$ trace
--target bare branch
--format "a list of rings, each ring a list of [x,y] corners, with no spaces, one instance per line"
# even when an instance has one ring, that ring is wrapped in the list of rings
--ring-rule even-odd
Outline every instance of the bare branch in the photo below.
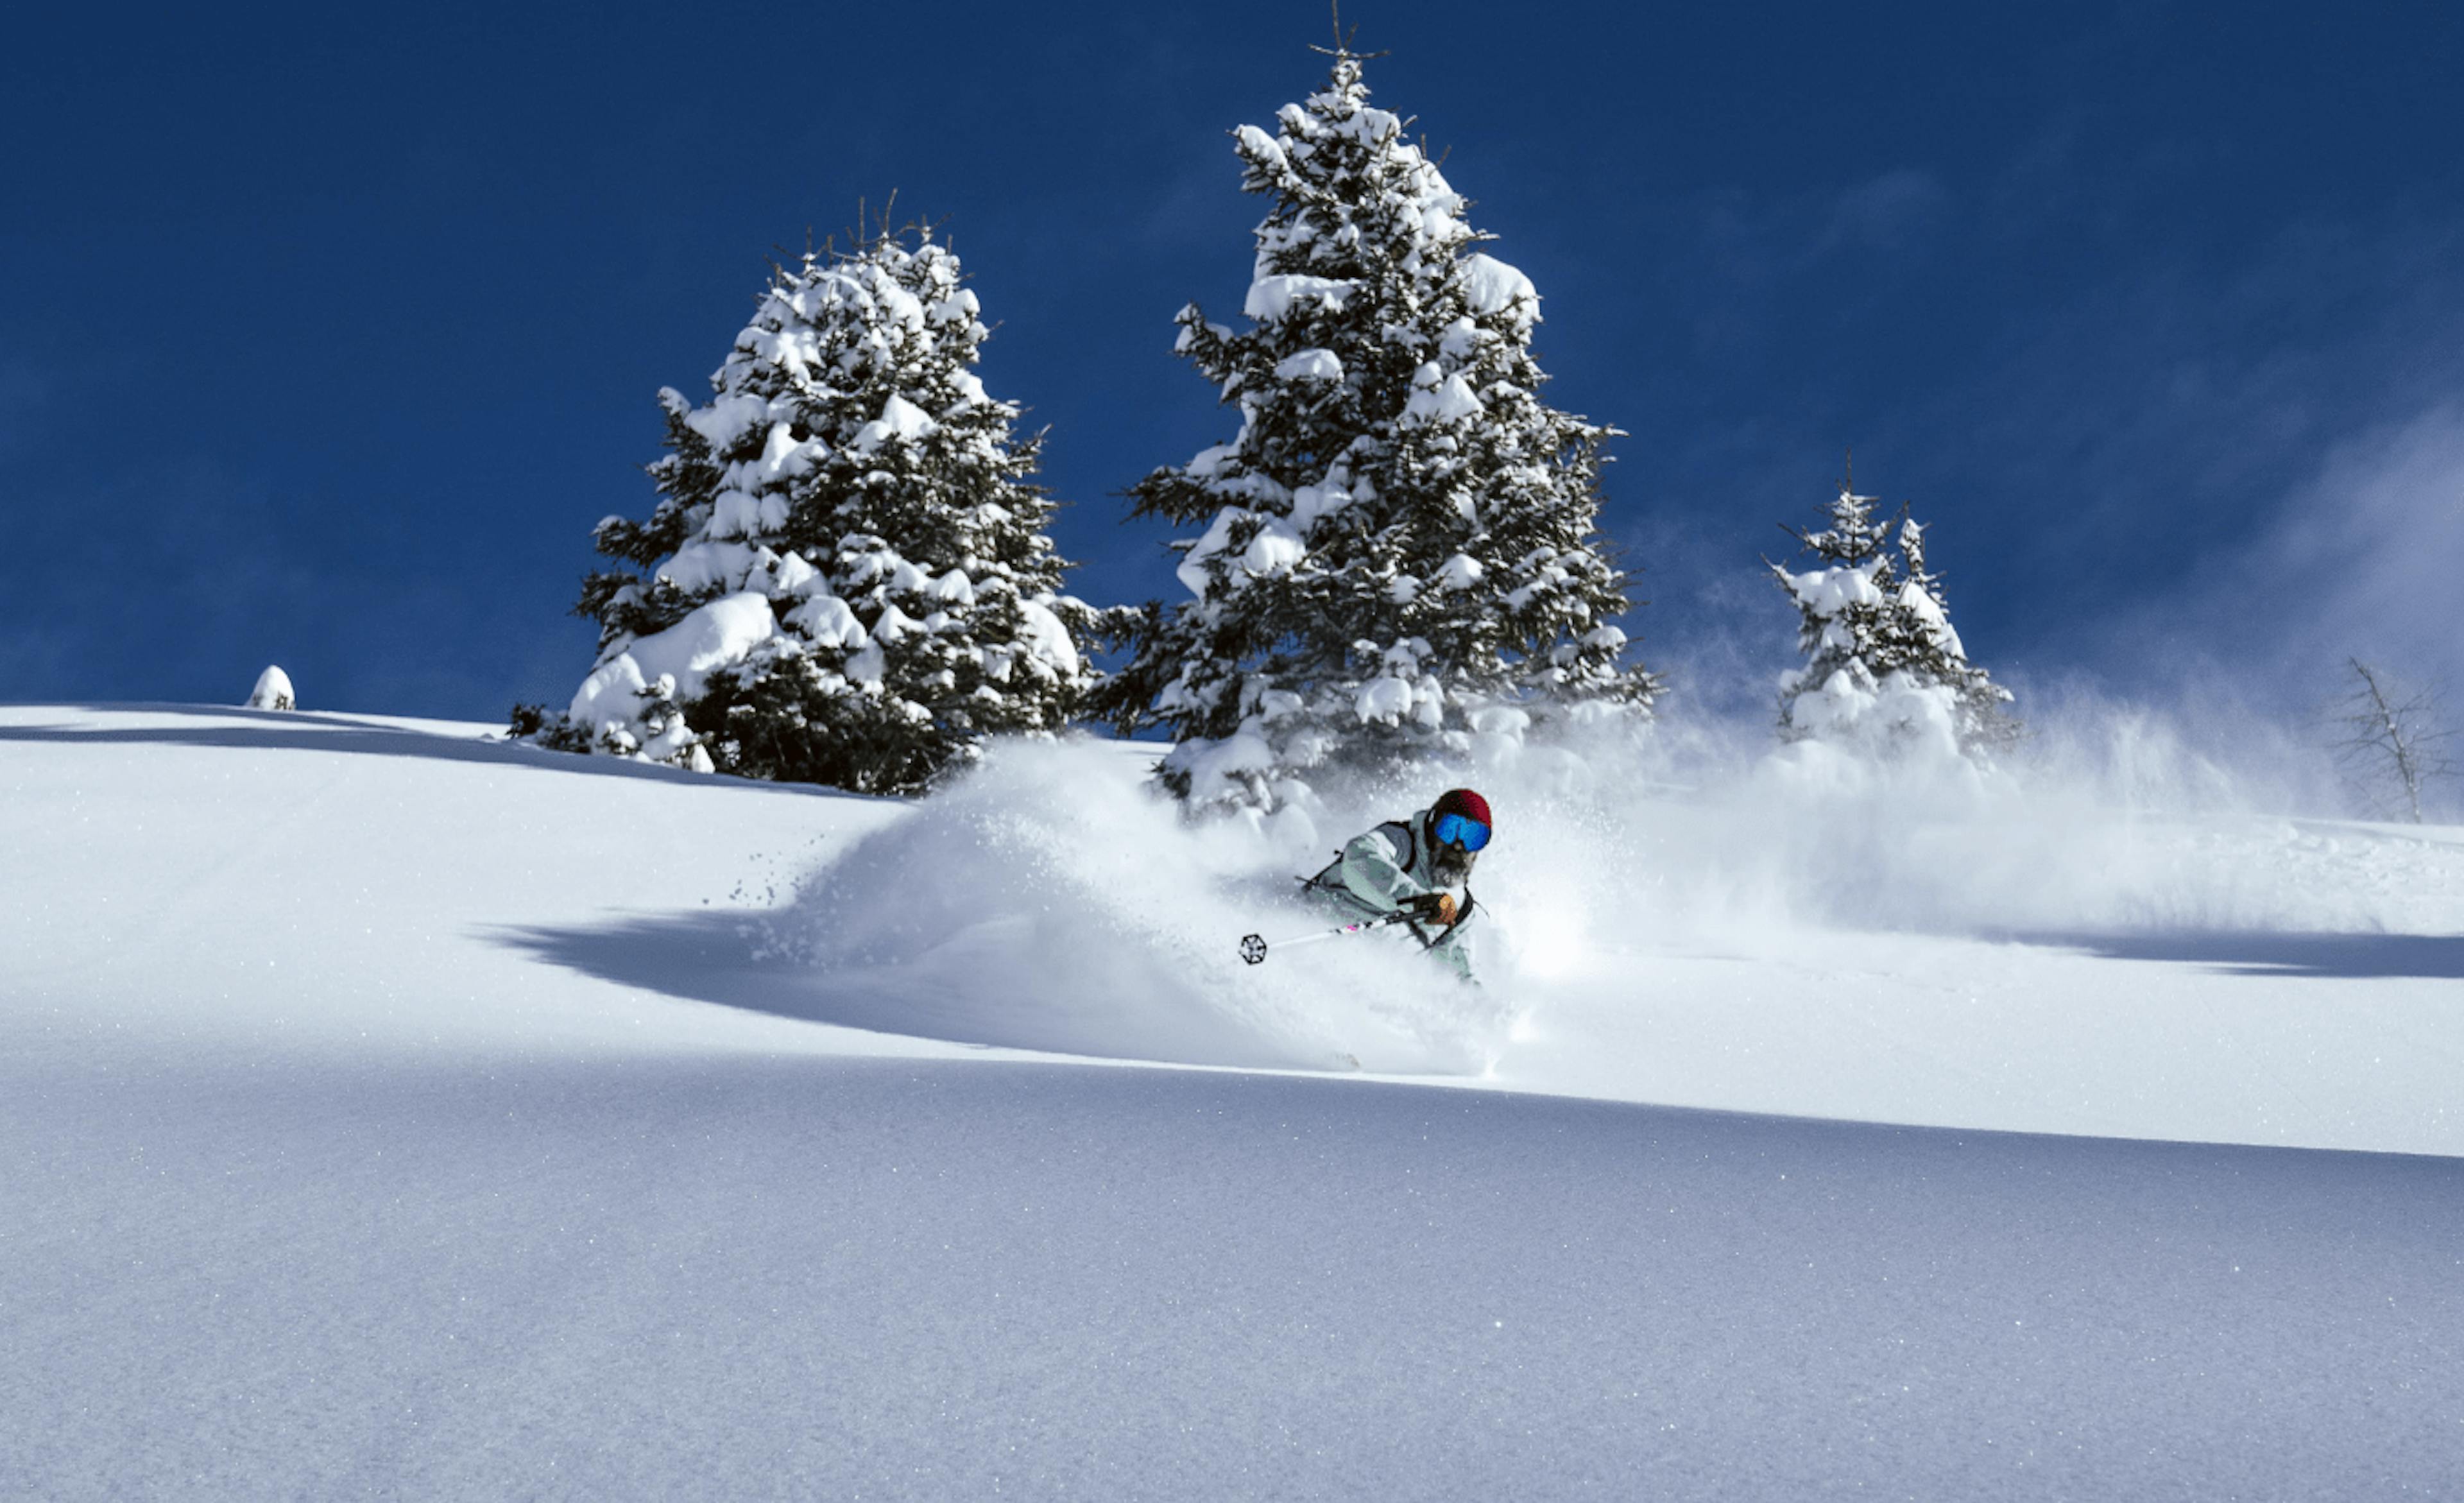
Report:
[[[2437,688],[2407,688],[2379,667],[2353,656],[2346,661],[2355,685],[2328,706],[2327,722],[2335,734],[2327,745],[2346,782],[2379,813],[2423,822],[2423,794],[2431,785],[2458,776],[2448,748],[2456,732],[2445,725]]]

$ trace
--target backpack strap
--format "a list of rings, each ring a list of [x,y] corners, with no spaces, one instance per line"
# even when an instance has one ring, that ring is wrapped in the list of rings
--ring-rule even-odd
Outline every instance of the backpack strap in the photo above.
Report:
[[[1421,941],[1423,951],[1433,950],[1470,918],[1480,906],[1467,885],[1464,891],[1464,901],[1459,908],[1453,921],[1432,935],[1423,930],[1417,921],[1407,922],[1407,926]]]
[[[1381,831],[1389,829],[1401,830],[1403,837],[1403,849],[1400,860],[1400,868],[1408,874],[1418,864],[1417,833],[1411,821],[1407,820],[1390,821],[1376,828]]]
[[[1372,917],[1380,913],[1352,892],[1337,875],[1346,856],[1346,851],[1338,850],[1330,863],[1310,877],[1296,878],[1306,890],[1327,894]],[[1418,839],[1411,820],[1389,821],[1374,828],[1371,833],[1385,834],[1391,851],[1397,843],[1390,831],[1400,832],[1401,849],[1397,855],[1397,868],[1409,876],[1418,862]],[[1406,921],[1405,926],[1427,947],[1443,939],[1443,931],[1432,938],[1417,921]],[[1458,914],[1458,923],[1468,914]]]

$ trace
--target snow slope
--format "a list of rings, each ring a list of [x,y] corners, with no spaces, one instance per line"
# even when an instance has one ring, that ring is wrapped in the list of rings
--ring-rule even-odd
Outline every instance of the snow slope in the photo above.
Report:
[[[0,1496],[2451,1496],[2464,1486],[2464,1126],[2448,1107],[2464,1055],[2464,848],[2455,835],[2207,815],[2104,829],[2092,812],[1996,830],[2000,877],[1950,823],[1912,831],[1925,855],[1890,891],[1829,881],[1823,840],[1772,858],[1740,814],[1787,798],[1653,795],[1648,819],[1606,834],[1534,799],[1508,806],[1480,881],[1497,918],[1485,993],[1431,992],[1348,941],[1243,969],[1228,948],[1242,927],[1308,928],[1279,889],[1303,853],[1237,830],[1186,833],[1127,792],[1137,767],[1120,749],[1019,758],[922,808],[489,744],[474,726],[170,706],[0,707]],[[1602,906],[1603,841],[1646,877]]]

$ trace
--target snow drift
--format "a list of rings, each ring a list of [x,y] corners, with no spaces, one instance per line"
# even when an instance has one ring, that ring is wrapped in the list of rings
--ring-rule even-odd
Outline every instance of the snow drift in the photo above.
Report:
[[[1502,831],[1476,885],[1497,906],[1481,994],[1427,987],[1409,954],[1321,945],[1240,970],[1230,940],[1269,921],[1342,822],[1414,807],[1434,787],[1361,790],[1320,829],[1183,825],[1119,746],[1022,748],[923,804],[836,795],[490,742],[477,727],[233,708],[0,707],[0,1140],[11,1148],[0,1308],[1,1496],[1842,1496],[1884,1491],[2013,1499],[2366,1491],[2436,1495],[2452,1475],[2459,1169],[2457,947],[2363,931],[2270,974],[1852,926],[1972,924],[2034,891],[2049,916],[2173,910],[2396,918],[2426,898],[2457,834],[2311,826],[2304,835],[2388,852],[2392,891],[2353,890],[2166,757],[2105,758],[1947,802],[1930,781],[1822,788],[1803,767],[1701,778],[1674,728],[1654,749],[1505,757],[1481,774]],[[1452,1089],[1019,1059],[999,1043],[1136,1058],[1435,1069]],[[2213,827],[2253,832],[2250,857],[2100,873],[2089,860],[2115,827],[2173,851]],[[1952,1126],[1947,1132],[1668,1110],[1669,1102]],[[2134,1136],[2380,1148],[2363,1156],[2111,1140]],[[2067,862],[1997,881],[1984,855]],[[767,878],[803,872],[783,908]]]

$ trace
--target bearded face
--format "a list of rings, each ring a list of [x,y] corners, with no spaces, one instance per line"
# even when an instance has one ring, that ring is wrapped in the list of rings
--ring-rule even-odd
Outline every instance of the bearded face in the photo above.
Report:
[[[1463,847],[1437,841],[1432,833],[1430,837],[1433,850],[1432,872],[1439,885],[1451,888],[1463,886],[1471,873],[1478,855]]]

